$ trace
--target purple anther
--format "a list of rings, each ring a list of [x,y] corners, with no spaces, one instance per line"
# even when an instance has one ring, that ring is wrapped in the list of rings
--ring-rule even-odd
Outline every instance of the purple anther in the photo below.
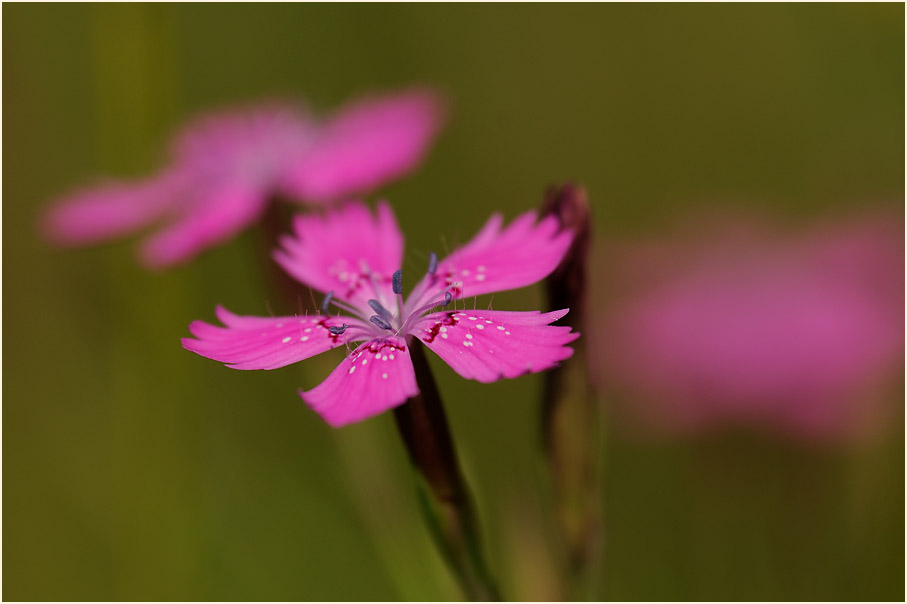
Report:
[[[372,323],[381,328],[387,330],[392,330],[392,326],[386,321],[377,315],[375,315],[369,318]]]
[[[368,300],[368,304],[377,314],[382,320],[388,323],[392,320],[392,314],[385,308],[375,299]]]
[[[393,273],[392,280],[393,293],[397,294],[402,294],[402,270],[398,270]]]

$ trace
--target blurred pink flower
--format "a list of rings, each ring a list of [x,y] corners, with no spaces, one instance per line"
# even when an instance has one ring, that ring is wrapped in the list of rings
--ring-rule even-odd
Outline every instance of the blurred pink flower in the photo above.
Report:
[[[315,203],[330,202],[354,193],[366,192],[413,169],[427,151],[443,120],[442,102],[434,93],[415,89],[389,96],[366,98],[347,105],[329,119],[317,122],[309,113],[283,104],[269,104],[228,110],[203,116],[187,125],[174,139],[166,166],[150,178],[135,181],[111,182],[77,192],[55,201],[44,216],[43,227],[48,239],[63,246],[92,244],[118,238],[157,222],[166,225],[141,244],[141,257],[148,267],[163,267],[187,260],[206,248],[225,241],[260,218],[273,196]]]
[[[730,425],[769,427],[805,438],[822,439],[859,436],[878,424],[884,390],[901,366],[904,347],[904,250],[902,218],[875,216],[817,225],[800,234],[779,234],[757,224],[721,223],[674,240],[630,246],[618,252],[621,274],[607,287],[620,292],[596,331],[605,378],[622,391],[620,411],[655,431],[690,432]]]
[[[390,207],[382,202],[374,216],[363,204],[351,203],[324,215],[296,216],[294,236],[285,236],[275,257],[288,273],[304,284],[328,293],[321,315],[262,318],[236,315],[218,306],[217,315],[226,328],[195,321],[188,327],[195,338],[182,339],[184,348],[237,369],[273,369],[291,364],[339,346],[362,341],[318,387],[299,395],[331,425],[337,427],[370,417],[396,406],[418,393],[415,375],[407,346],[413,337],[418,338],[463,377],[487,383],[549,368],[573,354],[566,345],[579,336],[568,328],[549,325],[569,312],[565,309],[547,313],[482,310],[431,310],[449,305],[453,300],[527,286],[547,276],[560,262],[572,239],[572,233],[559,231],[557,220],[551,216],[538,221],[534,212],[523,214],[502,230],[502,216],[494,214],[474,238],[441,262],[432,254],[427,271],[404,303],[402,289],[403,238]],[[348,316],[326,314],[329,303],[347,312]]]

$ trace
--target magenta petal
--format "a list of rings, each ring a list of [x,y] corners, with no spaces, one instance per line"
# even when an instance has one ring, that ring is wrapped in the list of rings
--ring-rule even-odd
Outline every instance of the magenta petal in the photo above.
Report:
[[[496,311],[481,311],[447,311],[428,315],[419,322],[412,332],[463,377],[487,383],[547,369],[568,358],[574,353],[567,345],[580,335],[568,327],[548,325],[567,314],[567,309],[548,313]]]
[[[202,356],[225,363],[234,369],[273,369],[285,366],[316,355],[345,343],[346,336],[332,334],[328,327],[351,323],[349,319],[325,315],[274,317],[247,317],[235,315],[218,306],[217,315],[227,327],[220,327],[200,321],[193,322],[188,328],[195,338],[182,338],[183,347]]]
[[[296,163],[285,182],[285,188],[304,199],[330,201],[355,193],[372,189],[413,169],[421,159],[438,131],[443,120],[442,102],[435,94],[424,90],[412,90],[396,95],[359,101],[340,110],[325,126],[309,152]]]
[[[300,397],[332,426],[337,427],[363,420],[383,412],[400,404],[418,393],[414,372],[408,348],[402,338],[392,337],[365,342],[343,360],[324,382],[308,392],[300,392]]]
[[[169,182],[162,180],[133,183],[110,183],[94,188],[84,190],[58,200],[44,214],[42,227],[47,238],[57,244],[70,246],[92,244],[114,239],[135,231],[151,223],[166,211],[175,193]]]
[[[224,109],[201,115],[185,125],[171,143],[171,154],[177,165],[201,178],[233,172],[235,176],[275,184],[276,179],[302,154],[308,151],[317,134],[317,127],[307,110],[302,110],[284,102],[266,102],[260,104]]]
[[[298,215],[294,222],[295,237],[287,236],[281,239],[282,249],[275,251],[274,258],[288,273],[299,281],[322,292],[333,291],[336,298],[366,308],[367,300],[374,298],[389,306],[393,298],[391,280],[393,273],[401,267],[403,251],[403,238],[391,209],[386,203],[379,203],[374,216],[363,203],[348,203],[338,209],[329,211],[322,215]]]
[[[487,293],[519,288],[532,284],[544,278],[554,270],[563,258],[574,236],[570,231],[559,231],[557,220],[550,216],[536,222],[536,212],[528,212],[516,218],[501,231],[502,219],[500,215],[493,215],[473,239],[439,263],[435,278],[444,279],[438,283],[448,285],[455,298],[471,297]],[[421,299],[422,292],[429,291],[429,283],[432,277],[428,276],[416,288],[417,298]]]
[[[142,259],[150,267],[164,267],[187,260],[211,245],[231,238],[257,219],[264,209],[267,202],[266,192],[262,189],[237,183],[223,183],[200,193],[202,200],[185,215],[173,224],[150,237],[142,245]]]

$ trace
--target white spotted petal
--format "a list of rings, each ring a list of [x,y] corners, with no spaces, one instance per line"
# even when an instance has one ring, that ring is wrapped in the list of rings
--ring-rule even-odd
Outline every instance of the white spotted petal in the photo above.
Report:
[[[463,377],[485,383],[545,370],[570,357],[573,352],[567,345],[580,335],[568,327],[549,325],[566,314],[567,310],[545,313],[538,312],[478,311],[440,311],[426,316],[417,323],[413,333]]]
[[[439,287],[447,289],[454,298],[465,298],[524,287],[545,278],[560,264],[573,238],[573,232],[561,230],[556,219],[550,215],[539,220],[535,212],[527,212],[514,219],[510,224],[503,228],[503,218],[498,214],[493,215],[475,237],[440,262],[434,275],[427,275],[415,288],[410,302],[414,308],[435,293]]]
[[[401,404],[419,392],[408,346],[403,338],[389,337],[370,340],[361,345],[344,359],[326,380],[310,391],[300,391],[300,396],[332,426],[337,427],[363,420]]]
[[[350,332],[332,333],[330,328],[334,327],[336,332],[344,324],[353,324],[356,320],[343,317],[320,315],[273,317],[252,317],[236,315],[219,306],[216,313],[225,326],[221,327],[196,320],[188,327],[195,338],[183,338],[182,343],[185,348],[202,356],[222,362],[235,369],[273,369],[285,366],[316,355],[346,343],[350,338]]]

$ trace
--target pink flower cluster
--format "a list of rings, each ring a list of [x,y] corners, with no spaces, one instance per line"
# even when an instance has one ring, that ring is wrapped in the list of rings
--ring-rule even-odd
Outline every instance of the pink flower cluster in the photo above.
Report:
[[[176,137],[169,151],[169,162],[154,176],[136,181],[112,181],[78,191],[54,202],[44,217],[43,228],[49,240],[67,246],[93,244],[119,238],[154,224],[165,225],[142,243],[141,258],[148,267],[163,267],[187,261],[206,248],[224,242],[257,221],[274,197],[300,202],[322,203],[335,201],[354,193],[368,191],[415,168],[439,130],[443,117],[442,103],[436,95],[426,90],[415,89],[389,96],[368,98],[348,104],[327,120],[316,120],[309,112],[286,104],[268,104],[234,109],[206,115],[187,125]]]
[[[810,439],[852,438],[865,433],[882,419],[884,390],[904,362],[904,247],[902,218],[874,215],[817,225],[799,233],[783,233],[750,220],[719,223],[669,240],[611,248],[605,262],[620,269],[610,285],[613,300],[596,331],[599,369],[608,385],[620,389],[621,414],[656,432],[690,433],[730,426],[759,426]]]

